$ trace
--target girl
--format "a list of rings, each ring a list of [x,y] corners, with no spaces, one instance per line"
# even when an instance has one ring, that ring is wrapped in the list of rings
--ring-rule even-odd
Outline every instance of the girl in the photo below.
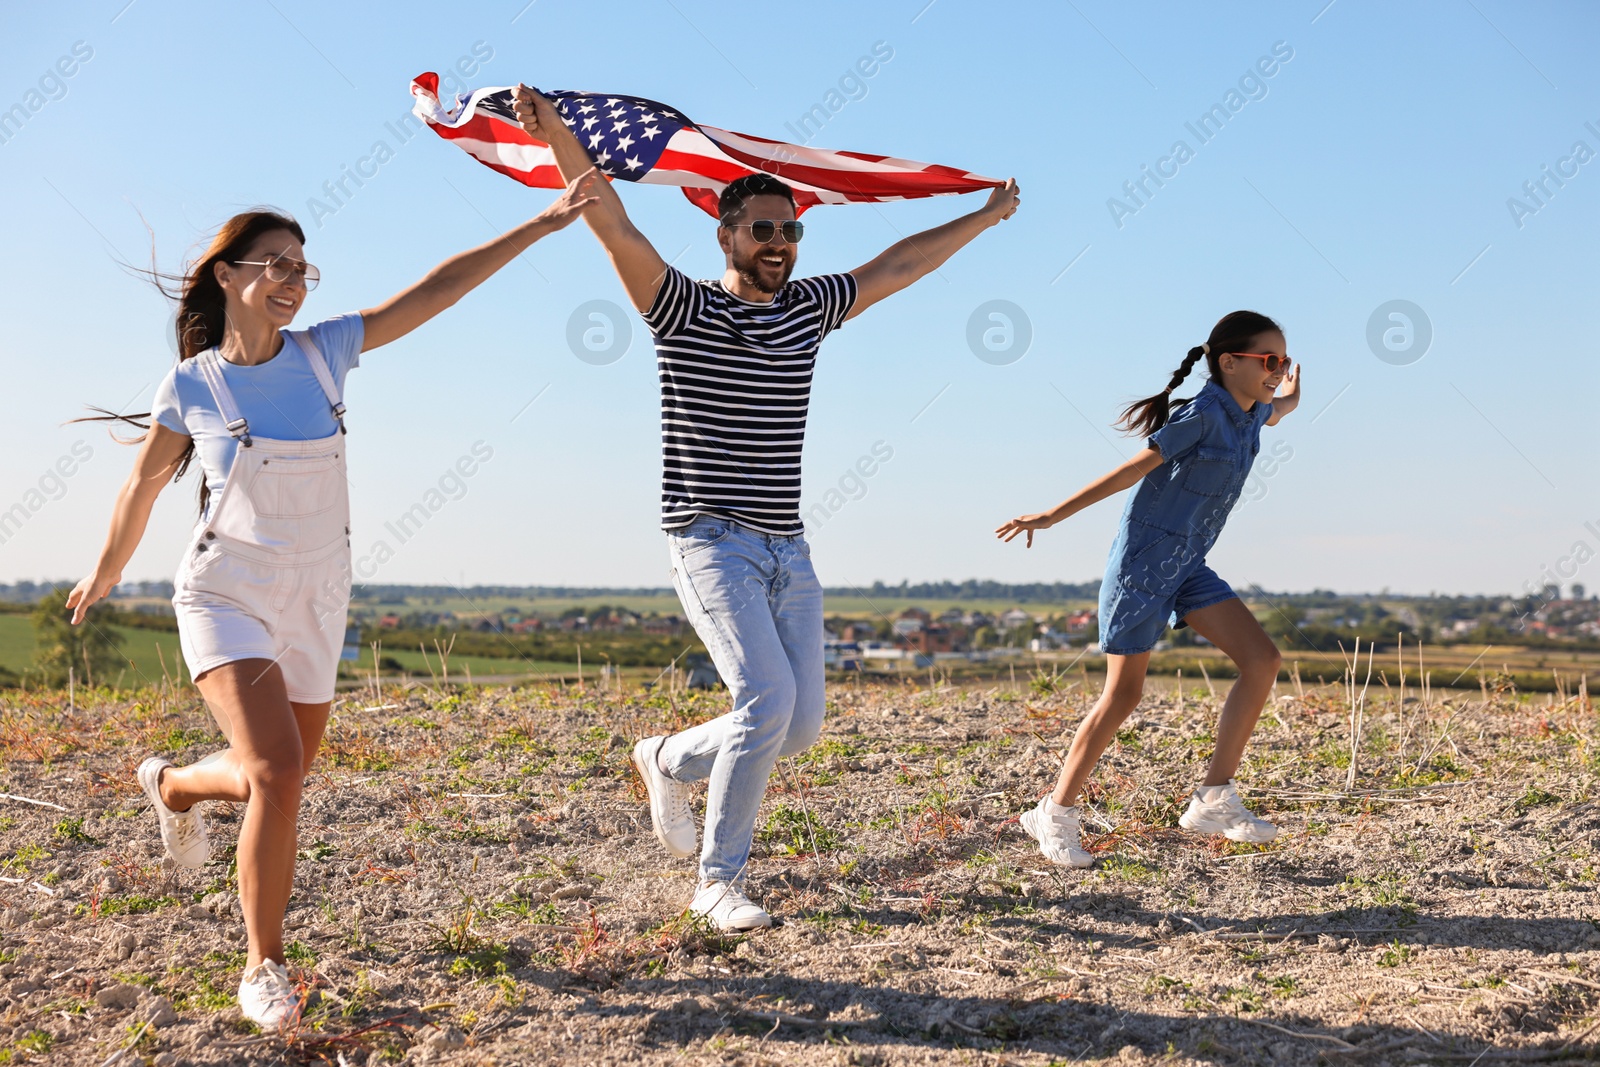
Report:
[[[595,199],[576,181],[543,213],[490,243],[448,259],[416,284],[375,308],[327,319],[299,333],[287,329],[321,275],[305,258],[303,230],[292,218],[260,209],[229,218],[199,261],[177,283],[179,361],[159,385],[150,414],[122,417],[147,430],[132,473],[117,497],[108,538],[94,569],[68,596],[74,625],[119,582],[163,485],[181,476],[197,455],[203,469],[199,521],[177,572],[174,601],[183,656],[229,747],[184,769],[154,755],[139,766],[136,778],[155,809],[165,850],[182,867],[199,867],[210,855],[198,802],[219,799],[247,804],[237,841],[237,877],[249,948],[238,1000],[245,1017],[270,1030],[297,1020],[301,1003],[284,965],[283,919],[292,884],[302,783],[312,765],[329,716],[351,584],[342,387],[359,354],[401,338],[459,300],[538,239],[568,224]]]
[[[1246,842],[1266,842],[1276,837],[1276,826],[1251,814],[1242,804],[1233,779],[1244,748],[1277,675],[1281,655],[1251,613],[1204,561],[1238,496],[1259,447],[1260,427],[1277,423],[1300,403],[1299,367],[1291,367],[1282,330],[1272,319],[1251,311],[1235,311],[1218,321],[1205,344],[1192,348],[1163,391],[1127,407],[1118,425],[1149,438],[1149,448],[1049,511],[1013,518],[995,531],[1007,543],[1023,532],[1030,548],[1034,531],[1045,529],[1100,500],[1138,484],[1125,509],[1100,591],[1100,642],[1108,663],[1105,690],[1074,738],[1053,791],[1019,819],[1052,862],[1086,868],[1093,859],[1081,846],[1078,798],[1096,762],[1140,699],[1150,652],[1168,624],[1191,627],[1229,656],[1240,675],[1226,698],[1207,775],[1179,822],[1183,828]],[[1203,357],[1211,377],[1194,399],[1171,401],[1170,396]]]

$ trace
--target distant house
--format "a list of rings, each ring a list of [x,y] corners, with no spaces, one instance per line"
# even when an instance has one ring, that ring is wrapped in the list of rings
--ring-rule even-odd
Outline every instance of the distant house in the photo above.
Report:
[[[912,607],[904,610],[893,623],[893,630],[898,635],[903,636],[918,632],[927,627],[932,621],[930,613],[923,609],[916,607]]]
[[[1082,633],[1094,625],[1097,620],[1097,611],[1090,609],[1086,609],[1069,614],[1064,622],[1065,631],[1070,634]]]
[[[390,613],[380,617],[378,624],[381,629],[398,629],[401,621],[397,614]]]
[[[685,624],[684,620],[680,616],[673,614],[668,616],[651,615],[641,620],[641,627],[645,633],[663,635],[676,635],[681,632]]]
[[[1029,625],[1033,623],[1034,619],[1032,615],[1018,608],[1013,608],[1003,613],[998,620],[1000,627],[1005,630],[1010,630]]]
[[[844,625],[840,636],[842,640],[849,642],[859,642],[872,640],[876,637],[877,631],[875,626],[868,622],[860,621],[852,621]]]
[[[525,634],[540,631],[543,627],[543,620],[536,618],[525,618],[511,623],[508,628],[512,633]]]
[[[909,651],[927,656],[943,653],[961,652],[966,650],[967,643],[965,631],[958,627],[951,627],[936,622],[917,630],[902,634],[899,639],[902,646]]]

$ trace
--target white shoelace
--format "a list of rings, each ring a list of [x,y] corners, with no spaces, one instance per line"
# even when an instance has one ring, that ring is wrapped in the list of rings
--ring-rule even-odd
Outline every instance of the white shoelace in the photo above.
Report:
[[[755,907],[754,903],[733,883],[722,883],[715,886],[717,897],[708,909],[708,913],[715,913],[719,911],[731,912],[741,907]],[[714,887],[704,887],[703,892]]]
[[[276,1005],[295,1002],[297,998],[294,988],[288,977],[286,970],[281,966],[270,960],[258,965],[245,979],[245,984],[259,992],[263,1001],[269,1005]]]
[[[686,820],[691,817],[689,791],[688,787],[669,778],[668,783],[668,798],[669,816],[673,821]]]
[[[196,811],[192,808],[186,812],[174,812],[175,817],[172,822],[174,842],[178,847],[185,847],[199,840],[203,831],[203,827]]]

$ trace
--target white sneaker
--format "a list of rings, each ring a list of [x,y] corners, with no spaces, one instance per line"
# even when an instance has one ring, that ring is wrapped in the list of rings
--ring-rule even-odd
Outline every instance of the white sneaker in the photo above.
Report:
[[[1186,830],[1201,833],[1222,833],[1230,840],[1247,843],[1268,843],[1276,838],[1278,830],[1274,824],[1253,815],[1244,805],[1238,794],[1235,781],[1230,779],[1226,784],[1219,786],[1202,786],[1197,789],[1188,808],[1180,818],[1179,825]]]
[[[302,1006],[301,999],[283,964],[267,959],[245,972],[239,988],[238,1000],[244,1017],[267,1031],[277,1031],[297,1020]]]
[[[657,736],[643,739],[634,746],[632,759],[646,785],[654,833],[667,851],[677,858],[686,858],[697,854],[697,833],[690,805],[690,786],[671,779],[660,768],[658,761],[660,749],[666,738]]]
[[[196,805],[185,812],[172,811],[161,799],[159,784],[162,770],[173,765],[161,757],[150,757],[143,761],[137,769],[137,780],[151,802],[158,817],[160,836],[168,855],[182,867],[197,868],[206,863],[210,855],[206,830]]]
[[[703,883],[697,891],[690,907],[691,912],[706,919],[720,930],[726,932],[737,932],[770,927],[773,920],[768,913],[749,899],[734,883],[712,881]]]
[[[1094,863],[1094,857],[1080,846],[1080,821],[1079,810],[1076,806],[1066,807],[1056,804],[1047,795],[1042,797],[1038,805],[1021,815],[1019,821],[1023,829],[1039,843],[1043,855],[1053,863],[1086,869]]]

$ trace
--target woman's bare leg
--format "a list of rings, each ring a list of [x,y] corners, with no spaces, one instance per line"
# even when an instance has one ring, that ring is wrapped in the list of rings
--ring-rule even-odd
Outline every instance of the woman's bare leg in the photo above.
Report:
[[[1215,750],[1203,786],[1223,785],[1235,776],[1245,748],[1277,677],[1282,655],[1247,607],[1236,598],[1190,612],[1183,621],[1225,653],[1238,667],[1239,677],[1229,691],[1218,721]]]
[[[196,802],[212,800],[247,802],[250,798],[248,777],[242,772],[237,751],[231,745],[185,767],[168,767],[163,771],[160,781],[162,800],[173,811],[185,811]],[[297,721],[302,743],[304,773],[309,775],[330,715],[331,702],[308,704],[291,702],[290,706]],[[231,736],[232,727],[225,708],[210,703],[210,709],[226,736]]]
[[[283,962],[282,924],[292,882],[297,846],[297,820],[303,779],[315,747],[326,723],[328,705],[293,705],[288,699],[280,669],[272,661],[256,659],[231,662],[200,675],[195,681],[230,738],[230,747],[223,753],[187,768],[167,770],[162,779],[163,803],[178,809],[201,799],[245,800],[247,804],[237,846],[239,896],[249,939],[247,969],[267,958]]]
[[[1118,729],[1141,699],[1150,652],[1126,656],[1107,655],[1107,677],[1105,687],[1095,706],[1080,725],[1061,769],[1055,791],[1051,795],[1052,802],[1064,806],[1074,806],[1096,763],[1114,738]]]

